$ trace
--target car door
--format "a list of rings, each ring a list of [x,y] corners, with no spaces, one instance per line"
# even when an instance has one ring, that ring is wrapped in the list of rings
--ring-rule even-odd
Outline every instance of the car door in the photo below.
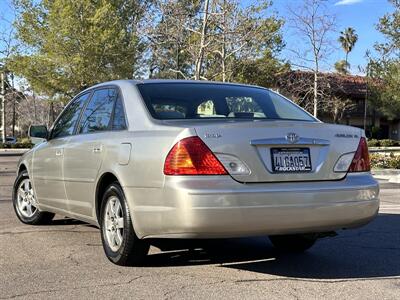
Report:
[[[33,182],[38,202],[43,206],[52,207],[65,210],[67,209],[66,196],[63,180],[63,172],[62,163],[65,148],[76,127],[79,117],[84,106],[90,95],[89,93],[85,93],[72,100],[68,106],[64,110],[56,121],[50,133],[49,140],[41,144],[36,148],[33,156],[32,173]]]
[[[102,88],[94,91],[90,100],[83,113],[77,129],[77,134],[70,138],[67,146],[65,147],[63,164],[64,172],[64,179],[69,208],[72,213],[89,217],[93,216],[94,207],[95,185],[99,170],[101,166],[104,152],[104,148],[103,141],[110,136],[112,114],[114,109],[115,103],[118,93],[117,88]]]

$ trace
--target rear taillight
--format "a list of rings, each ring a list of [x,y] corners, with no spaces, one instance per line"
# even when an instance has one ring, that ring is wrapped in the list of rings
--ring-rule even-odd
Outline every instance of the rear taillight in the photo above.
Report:
[[[227,175],[227,172],[223,166],[212,152],[199,137],[195,136],[191,137],[185,138],[175,144],[167,156],[164,167],[164,174],[167,175]]]
[[[367,142],[366,140],[363,136],[360,140],[357,150],[351,163],[348,172],[363,172],[370,171],[370,163],[368,149]]]

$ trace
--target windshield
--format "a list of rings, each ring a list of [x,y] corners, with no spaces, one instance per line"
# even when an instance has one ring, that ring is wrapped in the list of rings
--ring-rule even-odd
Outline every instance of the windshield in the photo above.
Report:
[[[195,83],[147,83],[143,84],[138,84],[138,88],[151,115],[156,119],[164,120],[169,119],[192,119],[213,118],[236,119],[275,119],[310,121],[317,121],[313,117],[287,99],[278,94],[265,89],[255,87],[221,84]]]

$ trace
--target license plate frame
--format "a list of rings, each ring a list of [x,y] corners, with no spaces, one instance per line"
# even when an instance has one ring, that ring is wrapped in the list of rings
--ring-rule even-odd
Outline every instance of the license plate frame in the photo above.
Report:
[[[283,148],[272,148],[270,149],[272,169],[273,173],[284,173],[288,174],[295,173],[308,173],[312,171],[311,157],[310,148],[303,147],[295,148]]]

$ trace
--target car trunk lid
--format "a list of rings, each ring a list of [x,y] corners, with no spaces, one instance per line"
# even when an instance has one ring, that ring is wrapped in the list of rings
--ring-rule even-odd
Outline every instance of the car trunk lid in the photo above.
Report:
[[[337,173],[333,171],[335,165],[342,154],[356,151],[362,133],[361,129],[346,126],[312,122],[286,121],[281,120],[273,121],[247,121],[236,120],[225,122],[194,122],[194,127],[198,135],[215,154],[225,154],[234,156],[241,160],[250,170],[250,174],[242,175],[231,174],[232,178],[244,183],[261,182],[310,181],[331,180],[338,180],[344,177],[346,173]],[[290,172],[278,167],[281,163],[289,158],[296,160],[296,155],[305,159],[299,158],[307,167],[296,170],[292,168]],[[309,153],[309,162],[306,160]]]

